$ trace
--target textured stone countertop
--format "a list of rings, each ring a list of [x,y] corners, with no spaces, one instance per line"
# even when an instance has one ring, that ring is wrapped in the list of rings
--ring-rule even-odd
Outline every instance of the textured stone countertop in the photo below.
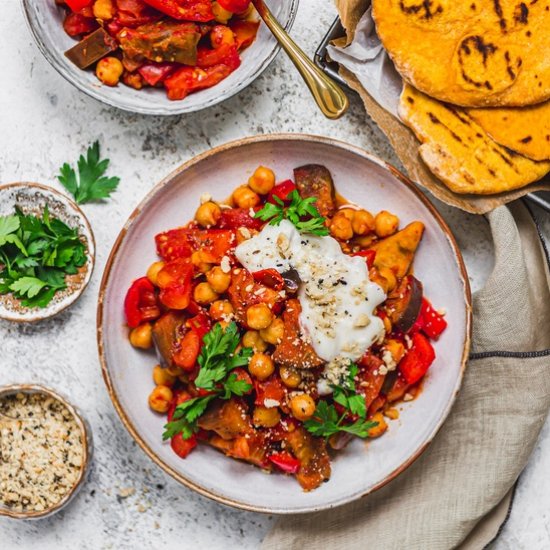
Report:
[[[112,173],[122,176],[121,188],[108,203],[84,206],[94,229],[98,251],[96,271],[87,292],[75,306],[57,318],[29,327],[0,321],[0,384],[30,381],[43,382],[64,392],[83,409],[93,428],[96,455],[87,485],[68,509],[50,519],[24,523],[0,518],[1,548],[55,550],[62,548],[96,549],[101,548],[257,548],[275,518],[223,507],[184,488],[151,463],[124,429],[110,402],[100,372],[95,339],[95,316],[98,287],[104,264],[117,233],[136,204],[159,179],[194,155],[224,142],[249,135],[279,132],[301,132],[327,135],[354,143],[397,165],[387,140],[365,114],[357,98],[352,98],[350,112],[338,122],[327,121],[317,110],[290,62],[281,54],[269,69],[249,88],[228,101],[205,112],[183,117],[160,118],[131,115],[102,105],[73,88],[49,66],[32,41],[17,0],[3,0],[0,21],[0,182],[37,181],[60,188],[54,177],[63,161],[76,159],[88,144],[99,137],[105,154],[111,158]],[[496,546],[500,549],[541,549],[550,547],[550,430],[547,424],[519,485],[511,517]],[[437,203],[456,234],[468,264],[474,290],[482,285],[492,267],[490,234],[484,218],[471,216]],[[328,0],[302,0],[292,34],[311,56],[335,16],[335,9]],[[550,237],[550,223],[544,223],[545,234]]]

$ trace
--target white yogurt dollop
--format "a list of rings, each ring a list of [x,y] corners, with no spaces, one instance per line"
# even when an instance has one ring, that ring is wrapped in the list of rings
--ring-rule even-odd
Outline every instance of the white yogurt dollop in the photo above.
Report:
[[[383,321],[373,313],[374,309],[386,299],[382,288],[370,280],[365,260],[360,257],[351,257],[343,253],[338,242],[330,236],[321,237],[300,234],[291,222],[284,220],[278,226],[266,225],[260,233],[238,245],[235,252],[238,261],[250,272],[273,268],[282,273],[293,267],[298,273],[302,282],[298,294],[301,307],[300,324],[305,337],[309,338],[317,355],[338,370],[338,364],[343,366],[362,357],[366,350],[384,334]]]

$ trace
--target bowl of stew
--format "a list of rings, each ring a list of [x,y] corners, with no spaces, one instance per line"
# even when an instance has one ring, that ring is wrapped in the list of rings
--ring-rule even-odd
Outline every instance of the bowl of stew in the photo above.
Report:
[[[273,135],[240,140],[214,149],[191,160],[159,183],[135,210],[116,241],[103,275],[98,306],[98,345],[106,386],[124,425],[154,462],[184,485],[222,503],[249,510],[279,514],[310,512],[345,504],[378,489],[405,470],[421,454],[443,424],[460,387],[470,343],[471,301],[467,274],[453,234],[428,200],[398,171],[354,146],[318,136]]]
[[[257,78],[273,60],[279,51],[278,44],[247,0],[91,0],[22,0],[23,11],[32,34],[40,50],[53,67],[66,79],[86,94],[109,105],[131,112],[155,115],[173,115],[194,112],[215,105],[241,91]],[[295,17],[298,0],[273,1],[267,3],[286,30],[290,29]],[[243,10],[236,13],[225,8]]]

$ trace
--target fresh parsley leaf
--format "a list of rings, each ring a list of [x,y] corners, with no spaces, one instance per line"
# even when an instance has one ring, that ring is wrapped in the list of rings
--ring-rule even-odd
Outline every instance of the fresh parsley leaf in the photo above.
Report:
[[[196,431],[198,418],[204,413],[209,403],[216,398],[227,400],[234,395],[241,396],[249,392],[252,387],[247,381],[238,379],[236,374],[230,371],[236,368],[247,364],[253,352],[252,348],[242,348],[238,353],[234,353],[239,344],[240,338],[236,323],[232,322],[225,329],[218,323],[203,337],[203,346],[198,361],[200,367],[199,372],[194,382],[196,387],[212,392],[206,396],[192,398],[177,406],[174,412],[173,420],[167,424],[162,439],[168,439],[181,432],[186,440]]]
[[[364,419],[358,419],[355,423],[348,425],[343,425],[339,426],[339,430],[347,432],[361,438],[367,438],[369,435],[369,430],[377,426],[378,426],[378,422],[369,421]]]
[[[288,197],[291,201],[287,207],[279,197],[273,197],[277,204],[270,203],[266,203],[263,208],[254,215],[263,221],[268,221],[272,225],[279,225],[283,219],[287,219],[292,222],[300,232],[313,234],[319,236],[325,236],[329,234],[328,229],[325,224],[325,219],[319,212],[315,205],[316,197],[311,197],[302,199],[297,190],[293,190]]]
[[[47,284],[43,281],[35,277],[27,277],[22,277],[13,282],[9,287],[10,290],[18,294],[22,297],[34,298]]]
[[[14,215],[8,216],[0,216],[0,239],[4,238],[8,235],[15,233],[20,227],[20,222],[18,216]]]
[[[233,393],[235,396],[242,396],[248,393],[252,389],[252,385],[245,380],[238,379],[236,374],[232,373],[223,384],[224,393],[221,395],[222,399],[229,399]]]
[[[311,434],[321,437],[328,437],[339,431],[338,423],[340,419],[334,405],[329,405],[326,401],[322,400],[318,402],[313,418],[310,419],[304,422],[304,426]]]
[[[85,158],[82,154],[77,161],[78,177],[75,170],[67,163],[63,164],[57,177],[61,183],[74,197],[77,203],[80,204],[103,199],[108,198],[118,186],[121,178],[115,177],[106,177],[104,175],[109,165],[109,159],[100,160],[100,149],[99,142],[95,141],[88,149]]]

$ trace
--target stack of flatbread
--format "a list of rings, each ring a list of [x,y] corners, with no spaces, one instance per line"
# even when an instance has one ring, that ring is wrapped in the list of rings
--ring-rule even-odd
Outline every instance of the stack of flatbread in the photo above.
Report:
[[[399,108],[400,117],[414,132],[421,143],[419,150],[421,157],[430,170],[454,192],[465,194],[493,194],[520,188],[538,180],[550,171],[550,0],[467,0],[372,0],[372,13],[380,39],[405,82]]]

